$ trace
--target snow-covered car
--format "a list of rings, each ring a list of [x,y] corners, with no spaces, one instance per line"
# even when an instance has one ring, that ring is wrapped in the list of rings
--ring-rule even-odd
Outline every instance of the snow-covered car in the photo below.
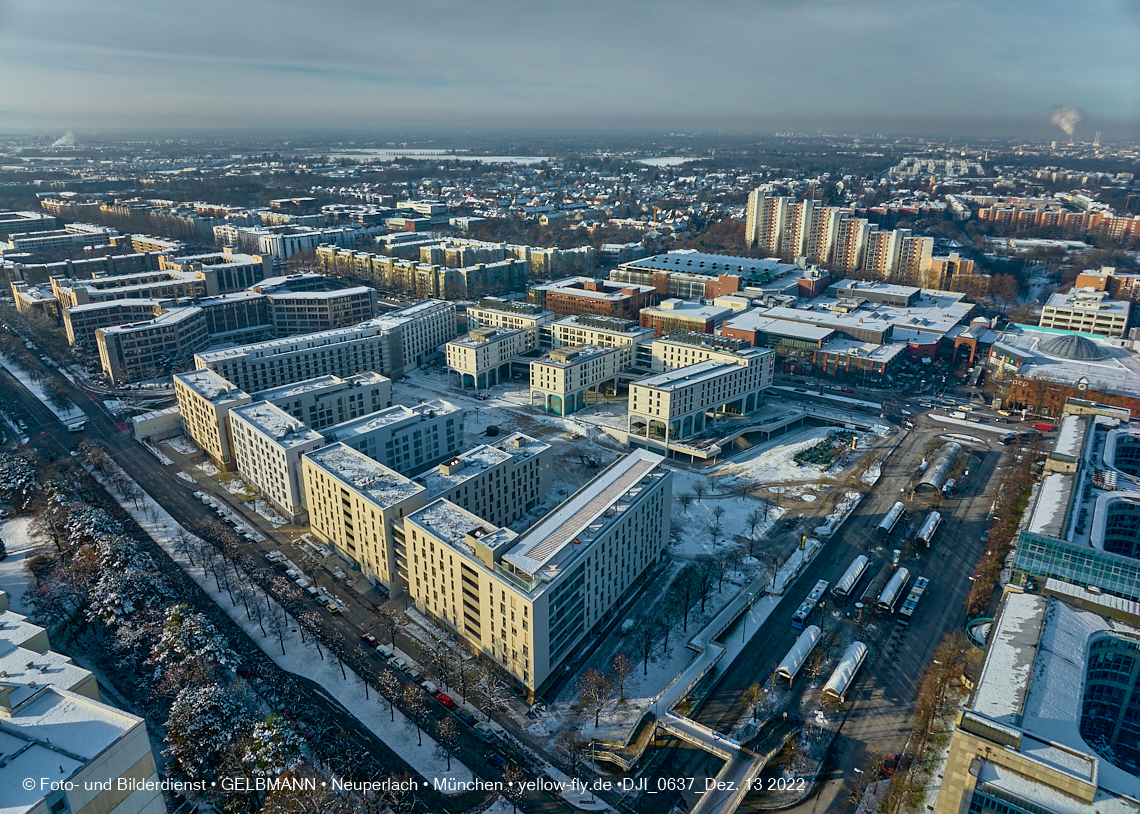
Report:
[[[374,635],[370,633],[366,633],[361,635],[361,640],[367,645],[372,648],[374,648],[378,645],[378,641]]]

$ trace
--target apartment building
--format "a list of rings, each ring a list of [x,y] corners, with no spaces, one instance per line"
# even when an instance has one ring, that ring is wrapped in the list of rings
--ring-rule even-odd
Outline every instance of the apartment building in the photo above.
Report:
[[[809,230],[806,241],[805,254],[809,261],[826,264],[830,264],[833,258],[840,223],[848,216],[849,211],[838,207],[818,206],[811,211]]]
[[[561,346],[552,350],[530,363],[530,403],[547,413],[563,416],[583,410],[590,404],[599,402],[603,394],[616,395],[618,374],[628,367],[630,346],[613,347],[583,346]]]
[[[749,194],[746,211],[746,229],[745,238],[748,248],[757,248],[769,256],[777,257],[781,255],[781,246],[789,203],[788,197],[774,195],[770,188],[761,187],[754,190]]]
[[[166,814],[163,793],[157,789],[158,774],[144,719],[103,704],[94,675],[52,650],[45,630],[10,610],[7,594],[0,590],[0,668],[4,679],[0,686],[0,804],[6,814],[52,814],[93,811],[111,814]],[[150,784],[150,788],[118,789],[120,778]],[[52,781],[46,788],[37,779],[48,778]],[[30,789],[26,785],[29,778],[37,778]]]
[[[503,526],[517,521],[541,503],[551,485],[551,449],[548,445],[518,433],[450,457],[413,481],[345,443],[333,443],[302,458],[302,475],[309,504],[309,520],[312,530],[364,573],[371,582],[383,585],[394,597],[406,589],[407,565],[403,518],[432,500],[447,499],[482,516],[489,522]]]
[[[1113,299],[1103,290],[1074,288],[1067,293],[1056,293],[1050,296],[1042,310],[1039,327],[1117,338],[1123,337],[1127,330],[1132,303]]]
[[[321,540],[332,545],[341,557],[357,566],[370,583],[383,585],[392,597],[403,593],[407,571],[403,550],[403,522],[405,515],[422,507],[426,502],[426,491],[424,487],[343,443],[332,443],[301,458],[301,475],[310,509],[308,518],[311,531]],[[397,558],[397,544],[402,555]]]
[[[651,344],[652,370],[658,372],[673,370],[702,362],[713,361],[729,363],[736,362],[740,357],[740,351],[751,346],[747,340],[724,336],[715,336],[701,332],[675,330]]]
[[[831,264],[833,268],[843,273],[851,273],[859,270],[862,266],[869,236],[871,232],[871,225],[867,219],[849,217],[843,219],[838,223],[835,242]]]
[[[271,319],[277,336],[312,333],[355,325],[377,317],[377,295],[374,289],[363,286],[356,286],[332,291],[277,291],[265,295]]]
[[[449,376],[456,386],[463,388],[485,389],[510,380],[511,372],[511,361],[524,352],[532,335],[526,329],[476,328],[467,335],[447,343],[445,347]]]
[[[934,239],[930,237],[914,236],[910,234],[908,230],[893,230],[902,234],[897,262],[890,276],[891,281],[906,285],[914,285],[920,282],[933,263],[933,249]],[[939,286],[924,286],[937,288]]]
[[[326,444],[324,436],[269,402],[260,401],[234,408],[229,413],[234,463],[243,480],[258,490],[276,510],[292,523],[304,522],[306,501],[299,475],[301,456]]]
[[[20,211],[0,210],[0,237],[6,237],[12,234],[30,234],[30,233],[56,230],[57,220],[53,215],[30,211]]]
[[[61,305],[48,286],[43,284],[35,285],[23,282],[11,282],[11,290],[15,306],[20,313],[29,314],[37,314],[59,322],[61,315]]]
[[[551,344],[553,348],[586,346],[606,348],[614,347],[623,349],[623,357],[621,361],[623,368],[636,367],[649,367],[649,345],[655,337],[652,329],[640,327],[636,320],[586,315],[577,315],[558,320],[551,325]]]
[[[258,392],[255,398],[269,402],[316,430],[358,418],[392,406],[392,384],[390,379],[377,373],[369,371],[342,378],[334,375],[323,376],[289,385]]]
[[[197,369],[210,369],[247,391],[256,392],[326,375],[349,376],[361,371],[376,371],[388,376],[400,376],[406,370],[420,365],[439,354],[437,349],[456,335],[454,304],[434,301],[427,302],[392,312],[352,327],[230,348],[198,354],[195,359]]]
[[[530,303],[502,299],[495,297],[483,297],[477,306],[469,306],[466,310],[468,329],[473,330],[479,328],[498,328],[510,330],[522,330],[527,332],[526,349],[531,349],[542,344],[549,345],[549,327],[555,318],[554,312],[546,311]]]
[[[207,282],[207,294],[227,293],[248,289],[272,274],[272,259],[264,255],[239,253],[227,249],[221,252],[160,258],[160,268],[187,273],[195,273]]]
[[[357,227],[312,228],[308,226],[286,225],[268,227],[222,224],[212,227],[215,241],[224,245],[268,257],[277,262],[282,262],[294,254],[317,249],[322,243],[351,248],[355,246],[359,235],[368,231]]]
[[[209,458],[215,465],[224,470],[230,470],[233,465],[232,441],[230,431],[229,414],[232,409],[252,403],[253,398],[211,370],[195,370],[174,375],[173,380],[178,409],[185,433]]]
[[[202,309],[205,315],[212,345],[260,342],[276,338],[277,332],[272,320],[268,298],[254,291],[241,291],[193,300],[192,304]]]
[[[715,426],[718,419],[745,415],[755,410],[761,402],[764,390],[771,386],[774,369],[774,352],[755,348],[745,348],[738,352],[735,359],[729,362],[710,360],[646,377],[630,384],[628,417],[629,441],[631,445],[671,451],[675,443],[704,432],[707,427]]]
[[[416,478],[425,487],[428,500],[445,499],[496,526],[507,526],[516,522],[542,503],[551,487],[553,452],[550,445],[520,433],[513,433],[490,444],[481,445],[451,457]]]
[[[103,373],[112,384],[132,382],[170,374],[174,368],[188,365],[195,354],[205,349],[210,343],[204,311],[196,307],[172,308],[149,321],[95,329],[96,344]]]
[[[7,250],[14,252],[44,252],[64,250],[91,245],[107,244],[111,236],[118,234],[117,230],[86,223],[71,223],[58,230],[46,230],[9,234],[6,245]]]
[[[330,441],[340,442],[404,475],[412,476],[458,453],[463,442],[463,411],[451,403],[441,400],[421,402],[413,407],[396,405],[344,422],[327,427],[322,434]]]
[[[1140,325],[1140,288],[1140,273],[1120,271],[1112,267],[1102,267],[1101,269],[1084,271],[1079,273],[1074,285],[1078,289],[1090,287],[1097,291],[1104,291],[1113,299],[1132,303],[1129,312],[1128,329]]]
[[[663,458],[639,449],[619,459],[522,535],[491,523],[447,500],[439,499],[406,516],[403,526],[409,594],[419,610],[452,632],[472,652],[496,661],[530,699],[541,692],[582,640],[608,618],[626,594],[657,562],[669,541],[672,474],[661,466]]]
[[[735,312],[730,308],[707,305],[695,302],[671,298],[662,301],[658,306],[643,308],[640,313],[640,326],[654,330],[654,337],[660,337],[671,331],[679,329],[712,334],[717,326]]]
[[[0,258],[0,268],[6,272],[9,280],[33,283],[48,283],[52,277],[88,279],[101,276],[111,276],[141,271],[157,270],[160,254],[156,252],[109,255],[65,260],[48,263],[24,263],[23,259]]]
[[[653,287],[586,277],[572,277],[561,280],[531,287],[530,300],[543,309],[553,311],[558,319],[573,315],[585,314],[630,319],[637,319],[641,309],[655,303],[657,298],[656,291]]]
[[[934,814],[984,812],[1051,814],[1136,811],[1140,805],[1140,682],[1140,630],[1136,626],[1140,606],[1051,578],[1044,582],[1042,596],[1008,588],[989,634],[981,672],[965,709],[956,717]]]
[[[902,240],[902,230],[881,231],[873,224],[868,232],[862,265],[862,270],[882,280],[891,279],[898,264]]]

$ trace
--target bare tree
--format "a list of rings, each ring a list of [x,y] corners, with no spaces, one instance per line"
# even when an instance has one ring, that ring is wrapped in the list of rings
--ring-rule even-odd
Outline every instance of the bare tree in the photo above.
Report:
[[[718,568],[716,559],[708,555],[697,558],[694,562],[695,592],[701,603],[701,614],[705,611],[707,599],[711,594],[713,585],[717,577]]]
[[[285,635],[288,631],[288,621],[284,611],[278,604],[273,604],[267,614],[266,619],[269,627],[269,631],[272,636],[277,638],[283,655],[286,653],[284,642]]]
[[[396,645],[396,636],[403,627],[405,623],[405,619],[404,614],[390,605],[385,605],[376,612],[375,618],[377,627],[385,634],[389,642],[394,646]]]
[[[624,653],[619,652],[614,657],[611,663],[611,669],[619,694],[619,703],[625,702],[625,689],[628,681],[633,672],[634,667]]]
[[[517,814],[518,806],[525,798],[526,794],[524,783],[527,777],[524,771],[513,763],[507,765],[503,771],[503,794],[512,803],[512,814]]]
[[[758,508],[753,508],[748,514],[746,519],[749,524],[749,536],[754,537],[756,532],[756,528],[764,519],[764,512]]]
[[[755,484],[751,481],[743,478],[739,478],[736,483],[735,488],[736,493],[740,496],[742,503],[747,497],[749,492]]]
[[[711,541],[711,545],[715,548],[721,532],[721,525],[719,519],[715,519],[708,521],[707,526]]]
[[[658,624],[655,618],[650,616],[643,616],[637,620],[631,633],[630,638],[636,653],[642,661],[644,674],[648,675],[648,663],[657,644]]]
[[[683,618],[683,632],[687,632],[687,627],[689,616],[697,595],[697,581],[695,565],[691,564],[686,565],[668,587],[676,599]]]
[[[752,720],[756,720],[758,706],[764,695],[762,686],[757,682],[753,682],[745,688],[740,698],[751,712]]]
[[[719,526],[723,515],[727,512],[723,505],[719,504],[713,508],[712,513]]]
[[[422,690],[414,684],[405,685],[403,693],[403,705],[405,714],[410,722],[417,729],[418,743],[422,747],[422,724],[426,721],[427,713]]]
[[[689,506],[693,501],[695,496],[691,493],[687,492],[677,496],[678,501],[682,507],[683,513],[687,513]]]
[[[664,656],[668,657],[671,631],[681,614],[681,606],[674,595],[666,595],[660,603],[655,607],[657,623],[662,642],[662,652]]]
[[[379,672],[377,679],[377,689],[382,698],[387,701],[390,711],[390,720],[394,721],[395,698],[399,697],[401,684],[400,680],[391,669],[385,668]]]
[[[590,667],[578,679],[577,687],[578,693],[584,704],[588,714],[592,713],[595,718],[595,730],[599,724],[601,712],[613,697],[614,683],[612,679]]]
[[[437,750],[446,757],[448,772],[451,768],[451,758],[459,744],[460,732],[452,716],[448,715],[436,723],[436,731]]]
[[[582,737],[576,730],[567,735],[563,738],[570,760],[572,776],[577,777],[581,768],[585,763],[586,755],[589,754],[591,746],[590,740]]]
[[[705,481],[698,479],[693,486],[693,492],[696,497],[697,502],[702,502],[703,496],[708,493],[708,486]]]

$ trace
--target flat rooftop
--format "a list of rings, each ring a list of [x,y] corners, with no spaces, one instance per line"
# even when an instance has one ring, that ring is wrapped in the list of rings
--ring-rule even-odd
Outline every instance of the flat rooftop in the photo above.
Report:
[[[512,459],[510,455],[490,445],[481,445],[464,452],[426,472],[416,479],[424,485],[430,497],[435,497],[494,467]],[[452,470],[451,474],[447,474],[448,469]],[[459,464],[463,465],[456,469]]]
[[[1088,379],[1088,390],[1134,395],[1140,378],[1140,354],[1124,347],[1120,341],[1084,334],[1079,335],[1092,342],[1104,356],[1098,360],[1074,360],[1051,356],[1040,349],[1042,344],[1059,336],[1069,335],[1074,332],[1021,325],[1012,325],[999,336],[993,347],[1001,355],[1011,350],[1011,355],[1023,359],[1016,375],[1027,378],[1075,384],[1082,378]]]
[[[177,374],[173,377],[180,381],[198,395],[211,401],[249,398],[249,395],[212,370],[206,369],[200,369]]]
[[[1066,293],[1054,293],[1047,300],[1046,307],[1066,310],[1094,312],[1100,314],[1123,317],[1128,314],[1131,303],[1110,298],[1106,292],[1097,292],[1090,289],[1073,289]]]
[[[293,300],[330,300],[366,296],[375,290],[366,286],[353,286],[329,291],[300,291],[280,290],[269,292],[263,295],[274,301]]]
[[[668,391],[688,386],[702,381],[711,380],[731,372],[739,370],[741,366],[735,363],[708,360],[643,378],[632,382],[631,386],[651,387],[657,389]],[[764,352],[759,349],[754,349],[760,352]]]
[[[359,492],[380,508],[386,508],[425,490],[423,486],[392,470],[343,443],[335,443],[305,455],[306,459],[346,485]]]
[[[735,328],[743,331],[758,332],[815,342],[826,340],[836,332],[828,326],[774,317],[767,312],[772,309],[758,308],[741,313],[726,320],[722,325],[722,330]]]
[[[640,269],[656,271],[668,271],[710,275],[735,274],[746,277],[767,276],[778,276],[791,272],[803,272],[797,266],[781,262],[775,258],[759,259],[681,250],[625,262],[620,268]]]
[[[324,436],[301,421],[267,401],[262,401],[235,408],[230,415],[238,417],[273,440],[279,445],[287,449],[324,440]]]
[[[172,308],[161,314],[149,320],[121,325],[99,328],[104,334],[127,333],[149,330],[169,325],[174,325],[185,320],[201,314],[201,309],[195,306]]]

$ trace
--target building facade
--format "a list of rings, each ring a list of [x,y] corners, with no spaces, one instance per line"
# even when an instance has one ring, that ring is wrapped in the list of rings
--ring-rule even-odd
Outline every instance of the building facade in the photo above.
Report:
[[[511,376],[511,361],[527,350],[528,340],[534,335],[525,329],[475,328],[466,336],[448,342],[445,347],[449,375],[456,386],[463,388],[485,389],[509,381]]]
[[[548,413],[563,416],[583,410],[591,403],[599,403],[603,394],[616,395],[618,374],[627,367],[630,360],[629,346],[604,348],[596,346],[561,346],[550,351],[542,357],[531,362],[529,371],[531,404]]]
[[[306,500],[299,474],[301,456],[326,444],[324,436],[270,403],[261,401],[231,409],[229,415],[235,466],[244,481],[258,490],[274,508],[292,523],[304,521]]]

